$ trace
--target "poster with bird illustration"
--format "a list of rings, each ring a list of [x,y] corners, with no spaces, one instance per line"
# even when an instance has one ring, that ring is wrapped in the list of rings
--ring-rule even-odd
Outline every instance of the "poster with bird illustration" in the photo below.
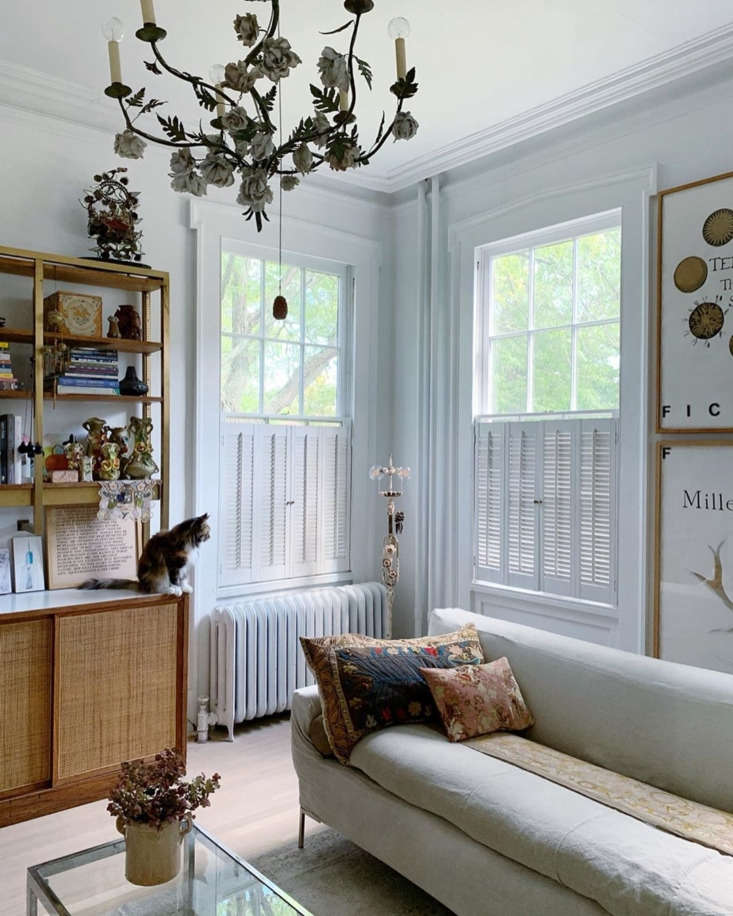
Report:
[[[723,440],[690,442],[666,440],[658,445],[656,533],[655,655],[668,660],[733,673],[733,473],[733,443]]]
[[[660,192],[658,214],[658,409],[657,428],[659,432],[733,431],[733,172]]]

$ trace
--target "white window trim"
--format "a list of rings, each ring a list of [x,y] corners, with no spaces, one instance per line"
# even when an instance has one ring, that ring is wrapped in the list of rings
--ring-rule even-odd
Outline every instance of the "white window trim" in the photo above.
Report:
[[[241,208],[208,200],[194,200],[189,203],[189,225],[195,232],[195,279],[196,299],[195,322],[195,378],[191,379],[196,404],[194,429],[191,439],[193,448],[194,486],[188,509],[191,514],[209,511],[212,517],[212,539],[200,556],[196,567],[197,594],[206,596],[194,610],[195,619],[207,614],[218,600],[249,594],[278,592],[296,587],[317,586],[372,579],[375,575],[378,507],[374,502],[368,471],[378,453],[379,431],[377,406],[380,394],[380,375],[373,370],[377,362],[382,244],[378,239],[331,227],[324,221],[309,220],[294,216],[288,216],[284,261],[291,252],[323,264],[350,265],[352,297],[350,341],[344,352],[343,366],[352,381],[348,414],[356,418],[352,431],[352,504],[370,508],[351,520],[351,574],[337,574],[219,589],[217,585],[218,489],[212,467],[212,455],[218,441],[219,397],[220,270],[217,261],[222,238],[241,242],[249,251],[271,259],[277,248],[277,225],[266,224],[254,242],[251,225],[242,220]],[[314,213],[323,205],[322,195],[318,193]],[[325,251],[333,260],[322,258]]]
[[[551,592],[543,588],[541,514],[536,521],[535,588],[527,586],[518,576],[511,577],[505,569],[497,578],[477,576],[477,481],[473,478],[473,567],[472,584],[488,587],[493,594],[510,593],[539,598],[551,596],[556,600],[572,602],[577,607],[612,610],[618,606],[618,565],[619,471],[619,410],[604,410],[549,412],[500,414],[488,412],[490,394],[489,385],[491,341],[512,337],[526,337],[529,342],[540,329],[490,334],[493,262],[496,257],[529,250],[532,254],[529,267],[530,289],[530,310],[533,303],[533,257],[535,248],[577,239],[607,229],[620,228],[623,249],[623,223],[621,209],[612,209],[474,247],[476,278],[474,287],[473,374],[472,382],[474,475],[476,471],[477,428],[479,424],[495,422],[506,424],[536,422],[544,427],[544,423],[561,423],[568,420],[607,419],[614,421],[613,474],[612,536],[610,546],[612,558],[612,582],[601,600],[595,600],[576,583],[567,587],[578,594],[563,594],[562,588]],[[576,399],[575,335],[577,326],[594,326],[621,323],[623,309],[621,301],[618,318],[589,321],[579,325],[575,322],[577,301],[573,290],[573,323],[552,328],[569,328],[573,331],[571,402]],[[543,488],[539,480],[543,465],[537,456],[538,493]],[[528,383],[527,404],[531,403],[532,394]],[[502,543],[502,555],[509,549],[507,543]],[[574,285],[578,281],[574,267]]]

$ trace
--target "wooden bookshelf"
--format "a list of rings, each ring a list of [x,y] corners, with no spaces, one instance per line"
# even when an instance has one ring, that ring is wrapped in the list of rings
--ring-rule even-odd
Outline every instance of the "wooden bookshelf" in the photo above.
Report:
[[[120,338],[76,336],[65,335],[52,332],[44,332],[44,343],[52,343],[57,342],[64,343],[72,347],[92,347],[130,353],[151,354],[162,350],[162,342],[143,340],[129,340]],[[34,335],[32,331],[2,327],[0,331],[0,341],[33,344],[34,340]]]
[[[160,434],[160,454],[154,455],[161,472],[156,494],[161,501],[160,521],[163,529],[169,526],[168,476],[170,469],[169,337],[170,309],[169,278],[167,272],[42,252],[0,246],[0,273],[31,278],[33,284],[32,297],[29,301],[29,328],[0,327],[0,341],[28,345],[33,348],[34,374],[32,391],[0,390],[0,399],[33,401],[34,426],[33,441],[43,442],[45,406],[57,402],[80,403],[105,402],[127,407],[128,413],[151,417],[154,407],[156,411],[155,424]],[[57,394],[44,388],[43,345],[59,341],[74,346],[96,347],[142,356],[142,380],[152,386],[151,359],[160,353],[159,393],[136,397],[113,394]],[[45,284],[56,290],[59,283],[100,287],[140,294],[142,340],[62,335],[44,330],[44,297],[49,291]],[[34,531],[42,534],[44,525],[44,507],[51,505],[92,505],[99,501],[98,483],[44,484],[42,462],[36,462],[34,483],[0,486],[0,506],[32,507],[34,511]],[[157,293],[159,298],[160,340],[151,338],[152,295]]]

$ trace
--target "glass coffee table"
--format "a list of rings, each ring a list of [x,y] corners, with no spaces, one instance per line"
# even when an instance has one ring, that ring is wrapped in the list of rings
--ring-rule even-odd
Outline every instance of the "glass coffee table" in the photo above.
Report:
[[[309,916],[308,912],[251,866],[223,846],[202,828],[195,825],[184,839],[182,866],[178,876],[168,883],[150,888],[131,885],[125,878],[125,840],[119,839],[29,868],[27,878],[27,916],[41,916],[43,912],[57,916],[194,916]]]

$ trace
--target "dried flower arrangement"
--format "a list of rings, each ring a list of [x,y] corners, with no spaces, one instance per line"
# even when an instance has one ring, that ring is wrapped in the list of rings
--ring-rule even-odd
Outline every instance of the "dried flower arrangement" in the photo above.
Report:
[[[88,213],[88,232],[91,238],[95,239],[97,256],[102,260],[127,263],[132,262],[140,263],[142,256],[141,246],[142,232],[138,227],[141,220],[139,214],[139,192],[128,190],[129,178],[124,174],[128,170],[124,167],[120,167],[93,176],[96,185],[86,190],[82,204]]]
[[[168,823],[179,821],[199,808],[210,806],[210,795],[220,787],[220,776],[216,772],[209,778],[202,774],[187,782],[183,781],[185,766],[181,754],[169,748],[158,754],[152,762],[134,761],[122,763],[120,779],[111,794],[107,810],[126,824],[132,823],[147,824],[159,830]]]

